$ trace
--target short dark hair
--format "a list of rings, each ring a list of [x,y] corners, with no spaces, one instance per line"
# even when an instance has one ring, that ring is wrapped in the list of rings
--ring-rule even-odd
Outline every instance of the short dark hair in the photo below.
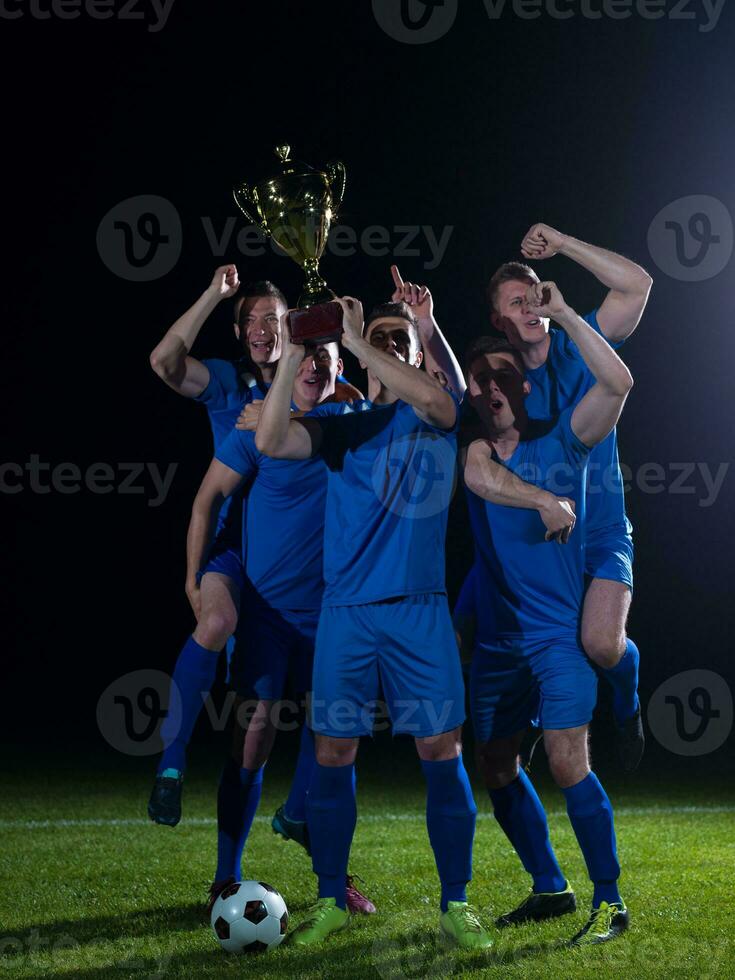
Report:
[[[505,262],[498,268],[489,281],[487,289],[487,299],[492,312],[498,312],[496,306],[497,296],[501,285],[509,281],[520,280],[532,284],[540,281],[538,276],[530,266],[518,261]]]
[[[504,337],[482,336],[472,342],[465,355],[465,373],[468,380],[470,375],[471,365],[477,358],[490,354],[497,354],[504,353],[511,354],[525,375],[525,367],[519,351],[510,344]]]
[[[242,307],[245,301],[252,298],[271,297],[276,299],[288,308],[288,303],[284,294],[275,284],[267,280],[262,280],[249,283],[243,286],[235,299],[235,321],[239,324]]]
[[[374,307],[366,319],[363,330],[363,335],[366,335],[369,328],[374,321],[378,319],[389,318],[402,318],[408,321],[414,328],[418,335],[418,327],[417,320],[407,303],[402,301],[398,302],[385,302]]]

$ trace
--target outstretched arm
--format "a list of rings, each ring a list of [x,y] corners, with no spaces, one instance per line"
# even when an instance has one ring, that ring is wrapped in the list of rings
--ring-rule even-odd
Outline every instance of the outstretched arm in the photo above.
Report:
[[[607,339],[614,343],[622,342],[630,336],[638,325],[648,300],[652,284],[652,278],[642,267],[622,256],[563,234],[544,224],[536,224],[527,233],[522,244],[522,253],[526,258],[534,260],[546,259],[557,253],[568,257],[592,273],[609,291],[597,314],[599,326]]]
[[[547,530],[545,539],[566,543],[575,525],[576,519],[573,500],[557,496],[520,478],[506,467],[491,458],[492,448],[488,440],[481,439],[473,441],[459,460],[464,466],[464,480],[467,487],[478,496],[495,504],[521,509],[537,510]]]
[[[530,286],[526,296],[527,302],[540,316],[551,317],[567,334],[577,347],[583,360],[594,377],[596,382],[575,407],[571,420],[571,427],[578,439],[588,447],[594,447],[610,433],[618,421],[624,404],[633,384],[633,379],[627,367],[607,342],[573,310],[566,304],[559,290],[553,282],[544,282]]]
[[[198,360],[188,355],[204,323],[221,300],[235,295],[239,287],[238,273],[235,265],[227,265],[216,270],[211,284],[190,309],[173,324],[150,355],[150,364],[157,375],[171,388],[186,397],[193,398],[201,394],[208,385],[210,376],[207,366]]]
[[[198,620],[200,609],[200,592],[196,577],[203,566],[213,540],[218,516],[225,500],[235,492],[244,482],[244,478],[238,473],[216,459],[213,459],[194,500],[187,536],[187,561],[186,592],[195,614]]]
[[[416,317],[425,359],[425,366],[428,374],[457,395],[460,400],[465,393],[466,385],[461,368],[453,351],[443,334],[434,316],[433,297],[427,286],[419,286],[410,282],[404,282],[397,266],[393,264],[391,268],[395,289],[392,298],[393,302],[406,302]]]
[[[456,404],[442,385],[423,371],[375,348],[362,337],[364,320],[361,302],[351,297],[344,297],[337,300],[342,306],[344,311],[342,344],[351,351],[383,385],[401,400],[410,404],[421,419],[438,428],[448,430],[455,426],[457,415]]]

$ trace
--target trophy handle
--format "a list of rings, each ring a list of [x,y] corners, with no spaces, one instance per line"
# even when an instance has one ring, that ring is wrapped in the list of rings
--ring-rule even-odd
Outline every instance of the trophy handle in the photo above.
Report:
[[[252,192],[248,185],[244,183],[233,187],[233,196],[238,206],[250,224],[263,228],[264,224],[256,215],[256,206],[252,196]]]
[[[346,182],[346,169],[344,164],[340,161],[330,161],[326,166],[325,170],[329,183],[333,199],[333,204],[335,213],[342,202],[344,194]]]

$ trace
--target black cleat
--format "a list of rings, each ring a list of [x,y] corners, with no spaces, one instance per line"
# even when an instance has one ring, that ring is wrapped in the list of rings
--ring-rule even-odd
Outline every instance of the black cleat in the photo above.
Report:
[[[148,814],[151,820],[159,824],[173,827],[177,825],[181,818],[181,804],[183,781],[183,777],[180,773],[176,778],[163,775],[157,776],[155,782],[148,805]]]
[[[616,725],[616,746],[619,764],[625,773],[632,773],[638,768],[645,749],[645,738],[642,721],[640,704],[634,715],[621,725]]]
[[[211,917],[212,908],[222,892],[230,886],[236,883],[234,876],[230,876],[220,881],[216,881],[209,887],[208,899],[205,908],[205,914],[207,918]]]
[[[569,942],[570,947],[580,947],[588,945],[597,945],[614,939],[627,929],[629,925],[629,912],[622,903],[609,904],[602,901],[598,909],[592,909],[590,917],[585,925]]]
[[[558,917],[576,911],[576,900],[575,895],[568,883],[564,891],[553,893],[537,893],[533,892],[514,910],[496,919],[496,926],[500,928],[532,922],[537,922]]]

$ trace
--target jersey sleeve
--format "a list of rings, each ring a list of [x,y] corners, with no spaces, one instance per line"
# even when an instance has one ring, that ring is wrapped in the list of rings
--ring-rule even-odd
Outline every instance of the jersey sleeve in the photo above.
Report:
[[[257,471],[259,454],[255,444],[253,432],[233,429],[218,449],[215,455],[216,459],[245,478],[252,476]]]
[[[428,431],[433,431],[445,436],[456,434],[459,428],[462,416],[462,405],[461,401],[453,391],[445,388],[444,390],[450,397],[454,403],[455,411],[455,416],[453,426],[447,429],[432,425],[424,420],[419,419],[422,428]],[[415,415],[415,409],[413,409]]]
[[[561,413],[554,431],[560,443],[565,461],[578,468],[583,467],[587,461],[591,450],[574,433],[571,424],[571,420],[575,405]]]
[[[220,359],[206,359],[202,363],[206,365],[209,371],[209,382],[206,387],[196,399],[203,404],[211,411],[223,410],[232,407],[232,398],[237,395],[241,388],[236,365],[232,362]]]

